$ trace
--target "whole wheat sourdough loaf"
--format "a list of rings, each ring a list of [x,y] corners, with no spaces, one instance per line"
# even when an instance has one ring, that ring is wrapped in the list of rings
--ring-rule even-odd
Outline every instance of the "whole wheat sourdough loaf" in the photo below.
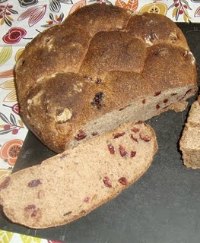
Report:
[[[182,136],[180,140],[180,148],[182,152],[183,160],[184,164],[188,167],[194,169],[200,169],[200,95],[197,100],[193,103],[189,112],[189,115],[187,119],[187,123],[185,125]]]
[[[80,140],[90,138],[95,135],[104,133],[127,121],[144,121],[150,118],[170,109],[180,111],[185,108],[187,99],[195,93],[197,88],[196,79],[196,63],[182,32],[171,20],[164,16],[154,14],[132,15],[125,10],[118,7],[101,4],[95,4],[81,8],[68,17],[61,25],[50,28],[37,36],[25,49],[16,65],[16,82],[18,98],[23,119],[27,125],[48,147],[57,152],[61,152],[68,147],[76,145]]]
[[[68,223],[85,215],[102,204],[115,197],[123,190],[133,183],[142,176],[149,167],[157,150],[157,141],[153,129],[149,126],[143,123],[129,123],[119,127],[117,130],[104,135],[95,137],[79,144],[79,145],[45,161],[40,165],[34,166],[15,173],[0,182],[0,202],[6,215],[14,222],[22,224],[32,228],[43,228],[60,225]]]

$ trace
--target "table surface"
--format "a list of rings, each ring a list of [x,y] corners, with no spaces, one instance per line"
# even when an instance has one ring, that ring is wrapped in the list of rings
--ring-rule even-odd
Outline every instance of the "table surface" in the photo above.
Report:
[[[187,169],[183,166],[180,153],[178,149],[178,141],[184,125],[188,109],[181,113],[167,112],[148,121],[148,122],[155,130],[157,135],[159,148],[158,152],[152,165],[146,174],[135,184],[125,191],[118,197],[114,200],[99,208],[85,217],[68,225],[42,230],[30,230],[25,227],[14,224],[10,222],[2,215],[0,222],[0,228],[7,230],[40,237],[61,240],[65,242],[112,242],[119,243],[123,242],[150,243],[200,243],[200,212],[199,208],[200,200],[200,195],[199,191],[200,185],[200,170],[195,170]],[[14,169],[15,171],[37,163],[46,158],[54,154],[44,147],[33,134],[29,132]],[[200,25],[196,24],[179,24],[186,36],[199,65],[200,63]],[[194,101],[195,97],[190,100],[190,104]]]

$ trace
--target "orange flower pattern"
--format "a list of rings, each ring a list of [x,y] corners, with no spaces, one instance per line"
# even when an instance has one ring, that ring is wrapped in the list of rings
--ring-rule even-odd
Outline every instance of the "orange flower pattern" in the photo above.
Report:
[[[132,12],[135,12],[137,10],[138,6],[139,2],[138,4],[138,0],[128,0],[128,1],[127,3],[122,0],[116,0],[115,5],[120,7],[123,8],[124,8]]]
[[[4,144],[3,145],[0,150],[0,157],[5,161],[11,166],[15,166],[14,165],[16,161],[21,148],[23,144],[23,141],[19,139],[14,139],[9,141]]]

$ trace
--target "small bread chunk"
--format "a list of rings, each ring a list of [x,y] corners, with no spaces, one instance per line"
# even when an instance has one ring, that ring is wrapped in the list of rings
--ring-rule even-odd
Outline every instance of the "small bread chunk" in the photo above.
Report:
[[[200,169],[200,96],[199,96],[197,101],[194,102],[191,107],[187,121],[187,122],[183,131],[183,134],[180,141],[180,148],[182,152],[183,157],[183,161],[186,166],[193,169]]]
[[[0,181],[0,202],[7,217],[14,222],[33,228],[46,228],[66,224],[87,214],[91,211],[115,197],[122,191],[139,179],[147,170],[151,164],[154,156],[157,150],[157,142],[155,134],[153,130],[150,126],[143,123],[129,123],[119,127],[114,131],[101,136],[97,136],[85,142],[81,143],[77,146],[42,162],[42,164],[31,167],[12,174]]]

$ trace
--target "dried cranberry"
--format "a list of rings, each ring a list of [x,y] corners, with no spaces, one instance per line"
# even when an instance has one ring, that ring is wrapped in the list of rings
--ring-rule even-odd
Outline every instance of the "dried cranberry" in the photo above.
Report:
[[[115,139],[120,137],[124,135],[126,133],[124,132],[120,132],[122,133],[117,133],[113,135],[114,140]]]
[[[37,216],[39,211],[41,210],[38,209],[37,209],[33,210],[33,212],[31,213],[31,217],[36,217]]]
[[[0,185],[0,190],[5,189],[7,188],[10,182],[11,179],[8,175]]]
[[[138,143],[138,139],[136,138],[131,134],[130,136],[132,140]]]
[[[163,103],[167,103],[168,101],[168,99],[164,99],[163,102]]]
[[[135,157],[136,153],[136,151],[131,151],[130,156],[131,157]]]
[[[144,100],[143,98],[142,103],[145,104],[146,102],[145,98]]]
[[[88,197],[85,197],[83,201],[86,203],[88,203],[90,199],[90,197],[86,196]]]
[[[29,205],[28,206],[24,208],[25,212],[28,212],[26,213],[30,214],[31,217],[37,217],[37,218],[41,217],[41,210],[40,209],[35,206],[37,205],[31,204]]]
[[[109,149],[110,154],[114,154],[115,152],[114,146],[111,144],[106,145],[108,146],[108,151]]]
[[[134,127],[130,130],[133,131],[135,133],[139,132],[139,128]]]
[[[151,140],[150,136],[146,135],[142,133],[139,134],[141,135],[139,135],[141,140],[146,141],[144,142],[149,142]]]
[[[32,180],[28,183],[28,187],[36,187],[41,184],[42,184],[40,180],[41,179],[34,179],[36,180]]]
[[[32,204],[30,205],[29,205],[25,207],[25,211],[33,210],[36,209],[36,205]]]
[[[157,96],[161,94],[161,91],[156,91],[158,92],[155,92],[154,96]]]
[[[128,183],[127,179],[124,177],[120,177],[122,178],[118,178],[120,179],[118,180],[120,184],[125,185],[129,184]]]
[[[96,93],[94,97],[92,102],[90,103],[93,105],[97,107],[97,109],[100,109],[102,106],[102,101],[104,96],[103,92],[99,92],[97,93]]]
[[[78,141],[83,139],[87,136],[85,132],[83,130],[79,130],[78,134],[75,136],[75,139]]]
[[[111,188],[112,186],[112,184],[109,178],[110,177],[105,176],[103,180],[103,182],[107,188],[108,187]]]
[[[158,103],[156,106],[156,109],[160,109],[160,105]]]
[[[119,145],[119,152],[122,157],[125,157],[127,155],[127,151],[125,149],[122,145]]]

